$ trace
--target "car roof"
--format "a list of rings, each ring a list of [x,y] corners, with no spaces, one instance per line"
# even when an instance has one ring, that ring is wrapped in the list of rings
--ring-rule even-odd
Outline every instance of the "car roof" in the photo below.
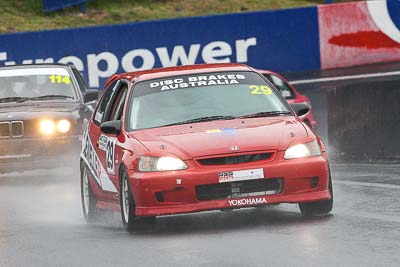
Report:
[[[16,69],[33,68],[39,68],[58,67],[69,68],[73,66],[69,64],[53,63],[39,63],[37,64],[20,64],[5,66],[0,66],[0,71],[3,70],[12,69]]]
[[[107,80],[106,85],[117,79],[126,79],[132,82],[134,81],[136,82],[155,79],[160,78],[183,75],[203,73],[219,72],[232,71],[254,71],[254,69],[244,64],[232,63],[222,63],[220,64],[202,64],[179,66],[173,67],[159,68],[148,70],[135,72],[131,72],[119,74],[112,76]]]

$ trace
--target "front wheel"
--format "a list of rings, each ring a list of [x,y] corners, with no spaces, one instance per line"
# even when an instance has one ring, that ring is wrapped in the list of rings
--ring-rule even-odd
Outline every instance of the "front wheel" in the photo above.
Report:
[[[156,221],[156,217],[137,217],[135,214],[135,204],[131,189],[129,185],[129,181],[128,176],[125,170],[122,170],[120,180],[121,185],[120,188],[121,192],[120,193],[120,201],[122,222],[125,229],[129,232],[134,232],[150,230],[154,228]]]
[[[301,212],[304,216],[308,216],[325,215],[331,212],[333,208],[333,195],[332,180],[330,174],[329,177],[329,191],[331,195],[331,199],[327,200],[305,203],[299,203],[299,207]]]
[[[96,199],[92,191],[92,189],[90,185],[87,167],[82,164],[81,169],[81,198],[83,214],[87,222],[91,223],[97,220],[98,216],[99,216],[99,211],[96,207]]]

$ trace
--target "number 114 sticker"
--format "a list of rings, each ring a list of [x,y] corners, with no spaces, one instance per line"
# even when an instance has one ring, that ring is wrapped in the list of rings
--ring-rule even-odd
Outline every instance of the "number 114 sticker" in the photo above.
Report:
[[[71,82],[70,77],[68,76],[54,75],[50,75],[49,78],[52,84],[70,84]]]

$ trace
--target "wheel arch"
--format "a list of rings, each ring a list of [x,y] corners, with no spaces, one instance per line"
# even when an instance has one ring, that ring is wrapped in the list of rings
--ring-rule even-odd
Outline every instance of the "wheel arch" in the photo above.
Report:
[[[126,165],[122,162],[119,166],[118,168],[118,172],[117,176],[118,176],[119,194],[121,192],[122,182],[122,176],[123,172],[126,172],[127,174],[127,169]]]

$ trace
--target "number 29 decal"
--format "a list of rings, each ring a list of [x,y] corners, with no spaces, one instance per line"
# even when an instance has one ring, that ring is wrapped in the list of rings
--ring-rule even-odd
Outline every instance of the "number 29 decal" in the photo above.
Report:
[[[262,85],[251,85],[250,84],[249,89],[251,89],[251,94],[254,95],[268,95],[272,94],[272,89],[270,87]]]
[[[98,148],[101,150],[106,152],[106,162],[107,172],[111,174],[115,174],[115,162],[114,164],[115,158],[115,146],[116,140],[115,138],[111,138],[105,135],[100,135],[98,142]]]
[[[107,172],[113,174],[115,174],[115,166],[114,162],[115,154],[115,139],[110,139],[110,137],[107,141],[106,154],[106,158]]]

